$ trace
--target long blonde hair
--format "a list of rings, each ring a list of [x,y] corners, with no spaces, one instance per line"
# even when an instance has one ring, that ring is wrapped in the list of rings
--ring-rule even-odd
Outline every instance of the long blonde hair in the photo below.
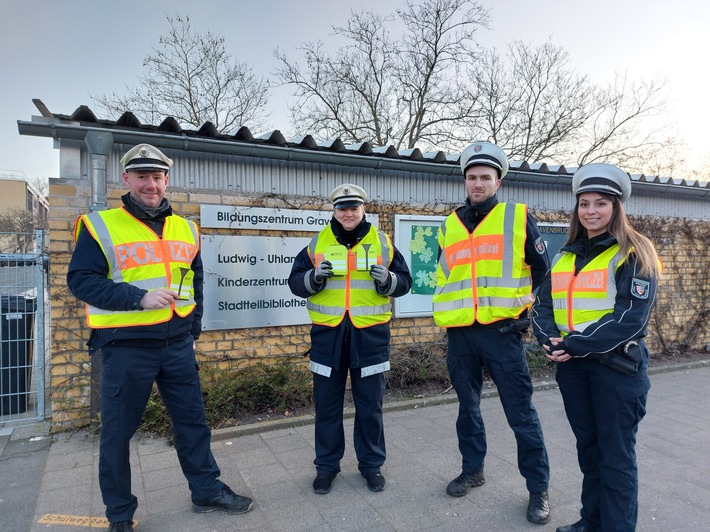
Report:
[[[639,267],[639,274],[650,277],[660,278],[661,268],[657,252],[653,243],[645,236],[634,229],[628,219],[621,202],[617,196],[600,192],[598,193],[602,196],[613,203],[614,209],[608,227],[608,231],[618,242],[621,251],[625,256],[631,249],[636,254]],[[569,245],[582,235],[586,235],[586,230],[581,223],[578,213],[579,199],[578,195],[571,216],[568,238],[565,245]]]

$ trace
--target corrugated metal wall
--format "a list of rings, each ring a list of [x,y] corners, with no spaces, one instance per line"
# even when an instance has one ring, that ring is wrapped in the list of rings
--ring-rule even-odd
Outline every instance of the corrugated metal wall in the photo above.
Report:
[[[175,161],[170,177],[170,189],[198,190],[210,193],[274,194],[292,196],[326,197],[330,190],[341,183],[350,182],[360,185],[367,191],[372,201],[421,204],[459,204],[465,199],[461,176],[398,170],[380,170],[372,168],[292,161],[212,153],[190,152],[191,157],[186,159],[184,151],[165,149],[165,153]],[[706,196],[668,191],[639,190],[637,186],[625,207],[628,214],[667,217],[678,217],[708,220],[710,216],[709,202]],[[571,179],[567,175],[557,183],[534,183],[504,179],[498,194],[499,200],[525,203],[535,210],[568,211],[573,205],[571,194]],[[130,147],[116,143],[107,163],[109,184],[122,183],[120,158]],[[88,154],[82,149],[81,174],[88,174]]]

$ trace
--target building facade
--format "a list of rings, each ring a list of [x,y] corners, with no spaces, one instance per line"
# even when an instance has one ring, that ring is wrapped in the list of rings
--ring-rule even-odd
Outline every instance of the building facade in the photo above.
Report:
[[[124,191],[120,157],[134,145],[145,141],[158,147],[174,160],[167,194],[176,212],[202,225],[203,261],[220,263],[220,245],[227,246],[232,261],[255,259],[262,243],[293,241],[299,245],[318,230],[316,214],[332,211],[326,199],[330,190],[341,183],[357,183],[369,193],[366,211],[397,242],[410,242],[400,234],[415,227],[435,227],[439,220],[463,202],[465,195],[457,154],[370,146],[366,143],[345,146],[339,139],[319,143],[309,136],[288,140],[277,130],[255,138],[246,127],[231,136],[220,136],[208,122],[198,131],[184,131],[170,117],[158,125],[141,125],[130,112],[116,121],[100,120],[84,105],[70,115],[49,114],[18,122],[20,134],[52,138],[60,153],[59,177],[50,180],[49,220],[51,269],[50,294],[52,309],[50,389],[53,423],[58,429],[87,424],[95,410],[96,375],[85,345],[88,335],[81,304],[69,294],[64,278],[73,247],[73,227],[78,214],[117,206]],[[698,347],[710,341],[706,326],[690,330],[700,308],[707,308],[710,282],[703,282],[710,268],[707,251],[700,250],[696,236],[710,234],[710,187],[708,183],[656,177],[632,176],[633,193],[625,208],[635,222],[650,230],[667,269],[649,342],[653,349],[670,349],[685,342]],[[258,306],[264,317],[258,326],[213,326],[204,331],[196,347],[201,363],[235,368],[255,361],[291,359],[301,361],[309,343],[309,326],[295,318],[290,324],[271,324],[263,305]],[[553,228],[565,228],[572,206],[571,181],[575,168],[514,161],[499,191],[499,200],[526,203],[538,221]],[[393,351],[443,339],[444,335],[417,298],[410,313],[400,308],[392,324]],[[203,220],[206,212],[245,212],[306,213],[304,220],[314,219],[314,228],[302,225],[229,224],[224,226]],[[213,314],[228,323],[237,306]]]

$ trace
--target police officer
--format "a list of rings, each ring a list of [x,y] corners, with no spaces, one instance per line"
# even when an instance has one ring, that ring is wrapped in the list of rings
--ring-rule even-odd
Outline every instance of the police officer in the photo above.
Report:
[[[123,207],[89,213],[78,217],[75,228],[75,249],[68,269],[67,284],[72,293],[86,304],[86,318],[91,334],[88,344],[91,355],[100,352],[103,369],[101,388],[101,421],[99,482],[111,531],[133,530],[132,523],[138,500],[131,492],[129,443],[140,422],[155,381],[173,422],[175,446],[183,472],[188,481],[194,511],[200,513],[219,510],[234,514],[244,513],[252,508],[253,500],[236,494],[219,479],[220,471],[210,449],[211,432],[207,426],[193,343],[201,333],[203,269],[199,251],[200,239],[195,223],[174,214],[165,194],[172,160],[152,145],[141,144],[129,150],[120,161],[125,168],[122,178],[129,192],[122,196]]]
[[[508,160],[500,148],[490,142],[475,142],[462,152],[460,161],[467,197],[464,205],[447,217],[440,227],[438,235],[440,249],[437,271],[437,285],[433,301],[433,313],[436,324],[446,328],[448,343],[447,364],[451,381],[459,399],[459,411],[456,426],[463,472],[447,485],[447,495],[461,498],[473,487],[484,485],[484,460],[486,452],[486,436],[480,409],[480,401],[484,368],[495,382],[507,420],[515,435],[518,447],[518,466],[530,494],[526,519],[538,525],[549,521],[548,489],[549,465],[539,418],[532,402],[532,384],[522,340],[523,321],[533,300],[533,293],[543,278],[548,266],[546,250],[535,223],[524,204],[498,203],[496,192],[509,168]]]
[[[551,269],[541,287],[532,310],[532,318],[535,335],[550,359],[558,363],[556,374],[568,419],[576,438],[579,465],[583,474],[581,519],[574,524],[557,528],[557,532],[614,531],[634,531],[636,526],[638,484],[635,445],[638,425],[645,414],[645,403],[650,384],[647,374],[648,352],[643,341],[652,309],[661,268],[655,249],[650,240],[633,229],[622,207],[632,191],[628,174],[615,166],[603,163],[594,163],[582,167],[574,174],[572,186],[577,202],[572,213],[568,240],[554,260]]]
[[[367,197],[365,190],[354,184],[344,184],[334,188],[328,197],[334,206],[333,219],[295,259],[288,282],[293,294],[308,299],[307,308],[312,321],[310,357],[316,414],[315,427],[316,478],[313,483],[314,493],[328,494],[344,453],[343,405],[347,377],[349,372],[355,409],[354,446],[360,471],[371,491],[378,492],[385,488],[385,479],[381,471],[386,455],[382,410],[385,381],[384,372],[390,369],[389,357],[391,306],[389,298],[405,295],[410,289],[412,281],[408,267],[399,251],[394,247],[388,235],[376,229],[366,220],[364,207]]]

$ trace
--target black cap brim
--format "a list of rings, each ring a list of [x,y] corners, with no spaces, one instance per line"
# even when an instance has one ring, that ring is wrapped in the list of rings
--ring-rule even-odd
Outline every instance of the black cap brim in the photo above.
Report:
[[[344,201],[338,202],[334,204],[335,209],[336,208],[343,208],[356,207],[364,204],[363,203],[363,202],[359,200],[346,200]]]

